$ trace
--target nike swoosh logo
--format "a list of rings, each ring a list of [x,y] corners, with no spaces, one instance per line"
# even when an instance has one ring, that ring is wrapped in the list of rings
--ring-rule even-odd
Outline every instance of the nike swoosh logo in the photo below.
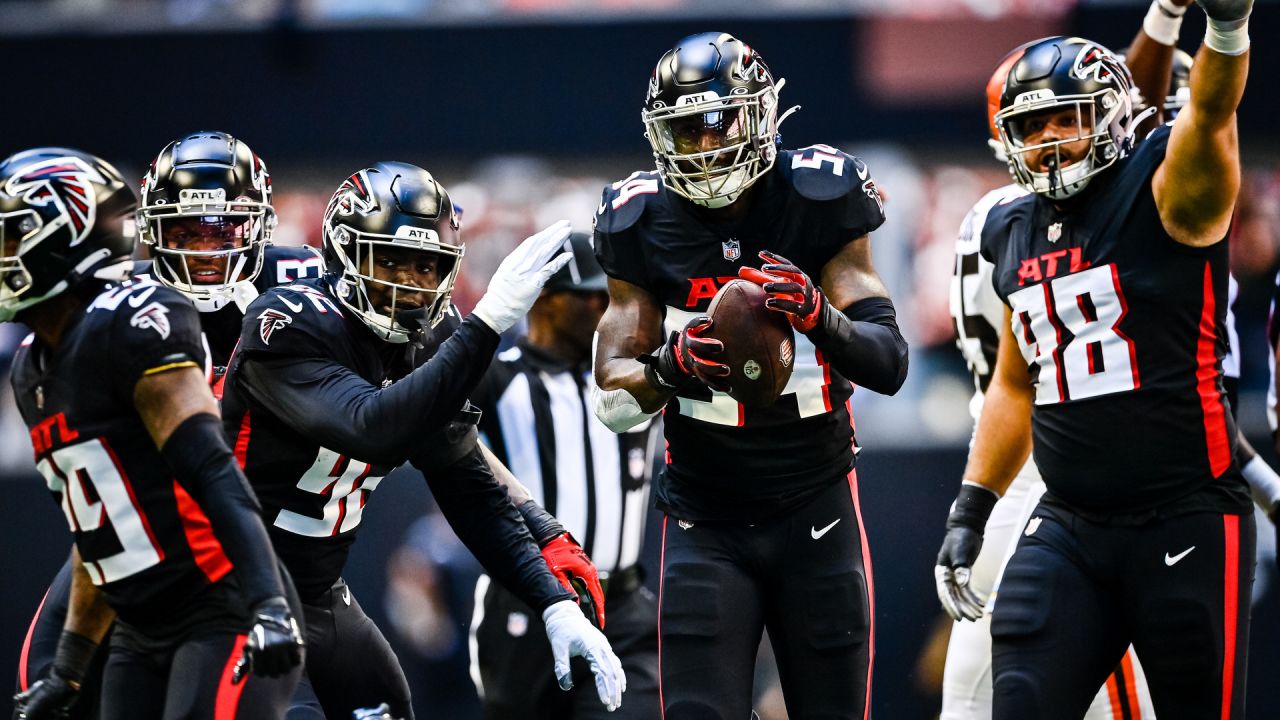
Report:
[[[834,526],[840,522],[840,518],[837,519],[820,530],[815,528],[811,527],[811,535],[812,539],[817,540],[819,539],[829,532]]]
[[[864,163],[855,161],[855,169],[859,179],[865,181],[869,174],[869,168]]]
[[[343,600],[346,605],[350,607],[351,601],[351,597],[349,588],[344,588],[343,596]]]
[[[295,313],[302,311],[303,307],[302,303],[295,303],[289,300],[282,296],[278,296],[280,300]]]
[[[1165,554],[1164,561],[1167,566],[1171,567],[1184,558],[1195,549],[1196,546],[1191,546],[1190,548],[1174,556],[1171,556],[1167,553]]]
[[[137,295],[132,295],[128,297],[128,302],[131,307],[138,308],[143,305],[155,291],[156,287],[150,287],[143,292]]]

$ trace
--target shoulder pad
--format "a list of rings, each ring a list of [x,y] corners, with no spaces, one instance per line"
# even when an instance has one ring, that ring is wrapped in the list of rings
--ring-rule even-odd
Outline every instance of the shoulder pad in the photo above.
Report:
[[[310,278],[320,278],[325,272],[325,263],[319,251],[309,246],[287,246],[267,245],[264,251],[263,267],[256,284],[261,290],[278,285],[283,285]]]
[[[988,192],[969,210],[962,222],[956,248],[956,253],[962,255],[978,252],[983,229],[993,208],[1000,205],[1004,205],[1030,193],[1017,184],[1010,184]]]
[[[999,196],[993,204],[988,207],[980,226],[974,227],[974,237],[984,258],[994,263],[1000,247],[1009,242],[1010,229],[1014,222],[1020,219],[1028,219],[1034,211],[1037,194],[1026,192],[1018,193],[1012,192],[1006,195]]]
[[[284,354],[310,355],[317,352],[322,353],[347,332],[342,308],[336,300],[313,280],[273,287],[264,292],[246,308],[240,343],[242,351],[263,351]]]
[[[804,198],[817,201],[830,201],[844,196],[855,190],[861,191],[868,182],[874,187],[867,164],[859,158],[827,145],[817,144],[802,149],[781,151],[777,161],[791,186]]]
[[[633,226],[643,214],[649,202],[658,198],[662,187],[662,181],[657,171],[637,171],[624,179],[606,186],[603,191],[601,202],[595,217],[595,226],[598,231],[610,234],[621,232]]]
[[[175,304],[190,305],[189,301],[175,290],[160,283],[148,274],[143,274],[131,278],[122,283],[109,286],[95,298],[86,309],[87,314],[97,311],[115,312],[122,309],[138,308],[151,301],[158,301],[165,304]]]

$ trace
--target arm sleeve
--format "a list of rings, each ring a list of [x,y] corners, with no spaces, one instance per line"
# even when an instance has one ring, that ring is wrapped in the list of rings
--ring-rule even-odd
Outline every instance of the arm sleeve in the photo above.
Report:
[[[477,385],[498,343],[498,335],[478,320],[467,318],[432,359],[388,387],[379,388],[333,360],[316,357],[249,355],[242,360],[239,382],[246,391],[285,422],[329,448],[367,462],[398,464],[414,454],[414,447],[425,435],[445,426],[465,406],[469,392]]]
[[[220,420],[212,414],[203,413],[190,416],[169,437],[161,452],[181,485],[208,517],[214,533],[236,572],[246,602],[250,608],[269,598],[285,596],[283,586],[269,538],[261,519],[261,508],[226,442]]]
[[[412,459],[413,465],[423,472],[439,507],[459,538],[492,577],[539,613],[555,602],[574,599],[572,594],[565,591],[548,569],[523,520],[509,499],[507,490],[498,483],[478,447],[449,467],[434,467],[418,458]]]
[[[897,325],[895,309],[890,298],[872,297],[857,301],[842,313],[828,304],[823,314],[823,320],[810,336],[835,368],[848,380],[879,393],[893,396],[906,380],[908,365],[908,346]]]

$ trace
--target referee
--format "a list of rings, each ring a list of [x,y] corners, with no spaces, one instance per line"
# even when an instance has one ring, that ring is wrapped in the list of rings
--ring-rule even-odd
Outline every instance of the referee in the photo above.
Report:
[[[596,563],[606,594],[606,635],[626,671],[627,687],[621,708],[607,717],[651,720],[660,714],[657,692],[657,608],[654,596],[642,586],[643,576],[638,565],[652,462],[662,435],[654,422],[617,436],[597,420],[590,406],[592,344],[594,331],[608,303],[606,278],[592,251],[589,236],[575,233],[570,239],[574,259],[550,279],[528,316],[528,334],[498,356],[471,400],[484,411],[479,427],[488,445],[546,510],[557,517]],[[586,666],[574,659],[574,690],[562,693],[549,669],[550,648],[537,613],[482,574],[476,588],[476,609],[471,628],[471,669],[483,703],[485,720],[562,720],[606,717]]]

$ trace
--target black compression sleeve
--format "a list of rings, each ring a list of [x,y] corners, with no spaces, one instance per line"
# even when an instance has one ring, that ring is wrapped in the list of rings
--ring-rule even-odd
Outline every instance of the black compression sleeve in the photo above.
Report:
[[[445,426],[465,405],[469,394],[483,376],[497,347],[500,338],[481,321],[468,317],[430,360],[387,388],[380,388],[333,360],[316,358],[297,358],[248,355],[241,361],[239,382],[255,399],[301,433],[338,452],[369,462],[398,465],[410,456],[427,435]]]
[[[892,301],[885,297],[872,297],[855,302],[842,313],[824,301],[821,323],[808,335],[829,361],[845,378],[858,385],[886,395],[893,395],[900,389],[906,378],[908,367],[908,348],[896,322],[896,314]]]
[[[284,596],[283,584],[277,570],[275,555],[260,515],[261,509],[225,440],[221,421],[213,414],[201,413],[187,418],[171,434],[161,451],[163,456],[177,479],[208,517],[214,533],[233,566],[248,608],[270,597]]]
[[[497,482],[478,446],[459,461],[448,467],[434,467],[417,459],[411,461],[425,476],[439,507],[459,538],[492,577],[539,613],[554,602],[575,599],[559,583],[548,569],[523,520],[509,499],[507,490]]]

